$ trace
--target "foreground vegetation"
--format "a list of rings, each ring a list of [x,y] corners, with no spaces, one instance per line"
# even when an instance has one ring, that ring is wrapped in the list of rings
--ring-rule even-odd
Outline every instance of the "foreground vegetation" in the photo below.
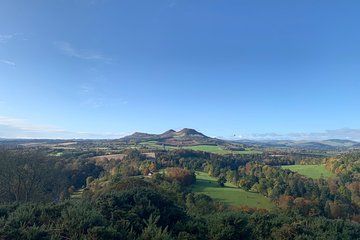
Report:
[[[360,178],[359,171],[360,153],[351,153],[324,159],[309,153],[301,153],[271,152],[262,154],[226,155],[183,149],[175,149],[170,151],[158,150],[150,152],[148,148],[120,149],[115,146],[99,145],[89,142],[79,147],[75,145],[70,148],[62,149],[39,146],[22,148],[18,147],[0,150],[0,239],[261,239],[357,239],[360,234]],[[326,168],[334,174],[334,178],[311,178],[278,166],[283,164],[306,163],[318,164],[325,161]]]
[[[318,165],[294,165],[282,166],[283,169],[287,169],[292,171],[294,172],[298,172],[298,173],[307,177],[315,179],[324,178],[329,178],[334,177],[334,175],[330,170],[326,169],[325,165],[324,164],[320,164]]]
[[[231,183],[225,183],[223,187],[219,186],[218,180],[216,178],[208,176],[208,174],[203,172],[196,172],[196,184],[191,189],[195,192],[203,193],[210,196],[214,200],[222,202],[231,206],[248,206],[253,208],[266,209],[271,209],[275,205],[263,196],[257,193],[253,193],[239,188]]]
[[[300,216],[291,216],[280,213],[270,213],[236,211],[217,208],[210,199],[200,195],[188,195],[183,202],[173,197],[182,192],[170,191],[161,183],[159,187],[150,182],[138,179],[129,179],[118,182],[112,182],[107,188],[100,191],[89,192],[84,199],[67,201],[60,203],[18,204],[4,205],[0,207],[0,239],[128,239],[161,239],[165,240],[178,239],[214,239],[218,240],[235,239],[330,239],[356,239],[360,233],[359,225],[340,220],[328,220],[324,218],[315,217],[306,219]]]

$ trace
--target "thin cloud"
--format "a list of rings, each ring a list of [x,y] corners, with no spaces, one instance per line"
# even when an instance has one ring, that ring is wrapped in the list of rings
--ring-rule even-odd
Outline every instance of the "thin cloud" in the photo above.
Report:
[[[0,34],[0,43],[5,43],[9,41],[17,36],[22,35],[22,33],[15,33],[11,34]]]
[[[47,138],[68,139],[72,139],[76,138],[81,139],[110,139],[119,138],[128,134],[126,133],[104,133],[100,134],[96,133],[84,132],[71,131],[63,129],[54,126],[48,125],[31,124],[27,119],[14,118],[5,116],[0,116],[0,137],[3,138]]]
[[[85,106],[89,106],[93,108],[100,108],[104,106],[104,102],[102,98],[90,98],[86,100],[81,103],[81,105]]]
[[[13,62],[8,60],[0,59],[0,63],[8,65],[15,68],[16,66],[15,62]]]
[[[129,102],[121,98],[110,98],[96,97],[92,97],[87,99],[82,102],[81,103],[82,106],[89,106],[89,107],[97,109],[98,108],[110,107],[114,107],[122,105],[127,105],[128,103]]]
[[[98,108],[111,107],[115,107],[128,104],[128,101],[120,97],[109,96],[102,88],[102,84],[103,86],[105,81],[99,82],[92,80],[93,81],[88,81],[81,84],[79,88],[79,95],[80,95],[82,99],[80,103],[80,105],[97,109]]]
[[[95,89],[93,86],[87,83],[85,83],[81,85],[80,88],[80,94],[84,95],[92,93]]]
[[[8,117],[4,116],[0,116],[0,125],[14,128],[25,131],[34,132],[61,132],[66,131],[52,126],[46,125],[35,125],[28,122],[27,120],[23,119]]]
[[[230,137],[229,139],[240,139],[263,140],[316,140],[339,139],[345,139],[357,141],[360,141],[360,129],[341,128],[343,129],[327,130],[323,132],[299,133],[293,133],[281,134],[275,133],[253,134],[244,134]]]
[[[54,44],[58,49],[62,51],[62,53],[68,56],[77,58],[85,60],[95,60],[106,61],[110,61],[111,59],[93,50],[85,49],[78,49],[72,46],[73,45],[67,42],[54,42]]]

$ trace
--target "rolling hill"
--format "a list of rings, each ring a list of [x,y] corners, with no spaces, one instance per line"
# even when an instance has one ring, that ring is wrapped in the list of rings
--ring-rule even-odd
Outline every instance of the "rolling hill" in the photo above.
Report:
[[[161,134],[152,134],[136,132],[133,134],[120,139],[121,141],[130,142],[134,142],[138,143],[148,141],[155,141],[160,144],[164,144],[174,146],[187,146],[205,144],[225,144],[226,141],[214,138],[209,137],[199,132],[194,129],[188,128],[184,128],[183,130],[177,131],[171,129]]]
[[[278,149],[288,148],[303,149],[318,150],[331,151],[346,150],[360,147],[360,143],[359,142],[343,139],[329,139],[327,140],[296,140],[298,141],[292,140],[238,140],[235,142],[246,144],[256,145],[261,147],[268,148],[280,148]]]

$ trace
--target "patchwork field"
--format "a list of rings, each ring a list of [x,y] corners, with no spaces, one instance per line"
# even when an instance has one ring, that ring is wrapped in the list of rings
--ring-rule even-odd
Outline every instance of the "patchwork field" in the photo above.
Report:
[[[195,145],[193,146],[184,146],[181,148],[185,149],[189,149],[197,151],[202,151],[211,153],[224,155],[225,154],[260,154],[263,152],[249,149],[242,151],[225,150],[222,146],[212,145]],[[141,142],[140,145],[146,146],[150,148],[157,149],[162,149],[165,147],[166,150],[169,150],[178,149],[178,147],[165,145],[164,147],[156,142],[157,141],[149,141],[145,142]]]
[[[239,151],[227,150],[220,146],[214,145],[197,145],[195,146],[187,146],[183,148],[188,149],[192,149],[192,150],[208,152],[218,154],[261,154],[261,152],[248,149],[247,149],[244,151]]]
[[[238,188],[234,185],[230,183],[226,183],[224,187],[220,187],[217,182],[217,179],[212,177],[208,176],[208,174],[203,172],[197,172],[196,179],[196,184],[192,187],[192,191],[207,194],[215,200],[229,205],[238,206],[244,205],[255,208],[260,208],[269,209],[274,208],[274,204],[269,200],[260,194],[256,193],[249,192],[242,189]]]
[[[145,146],[152,149],[163,149],[165,148],[167,150],[177,149],[177,147],[165,145],[165,146],[158,144],[158,142],[154,141],[149,141],[145,142],[142,142],[138,145],[143,146]]]
[[[310,178],[317,179],[322,178],[320,177],[329,178],[336,176],[324,167],[326,166],[324,165],[291,165],[287,166],[282,166],[283,169],[288,169],[294,172],[298,172],[300,174]]]

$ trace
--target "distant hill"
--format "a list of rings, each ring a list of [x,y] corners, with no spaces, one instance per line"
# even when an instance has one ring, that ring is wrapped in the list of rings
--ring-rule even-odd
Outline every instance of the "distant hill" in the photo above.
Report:
[[[355,141],[343,139],[329,139],[327,140],[320,140],[316,141],[304,140],[300,141],[288,140],[257,140],[259,141],[253,140],[239,140],[235,142],[246,144],[250,144],[257,145],[262,147],[275,148],[295,148],[302,149],[323,150],[327,151],[336,150],[344,150],[354,148],[360,148],[360,143]]]
[[[345,139],[328,139],[330,140],[325,140],[322,142],[329,145],[338,146],[345,146],[352,147],[360,144],[359,143],[359,142],[354,141]]]
[[[194,129],[188,128],[184,128],[183,130],[177,131],[171,129],[161,134],[155,134],[141,133],[137,132],[133,134],[120,139],[121,141],[130,142],[134,142],[138,143],[148,141],[155,141],[159,143],[159,144],[163,144],[175,146],[184,146],[204,144],[222,144],[226,143],[226,141],[214,138],[209,137],[199,132]]]

